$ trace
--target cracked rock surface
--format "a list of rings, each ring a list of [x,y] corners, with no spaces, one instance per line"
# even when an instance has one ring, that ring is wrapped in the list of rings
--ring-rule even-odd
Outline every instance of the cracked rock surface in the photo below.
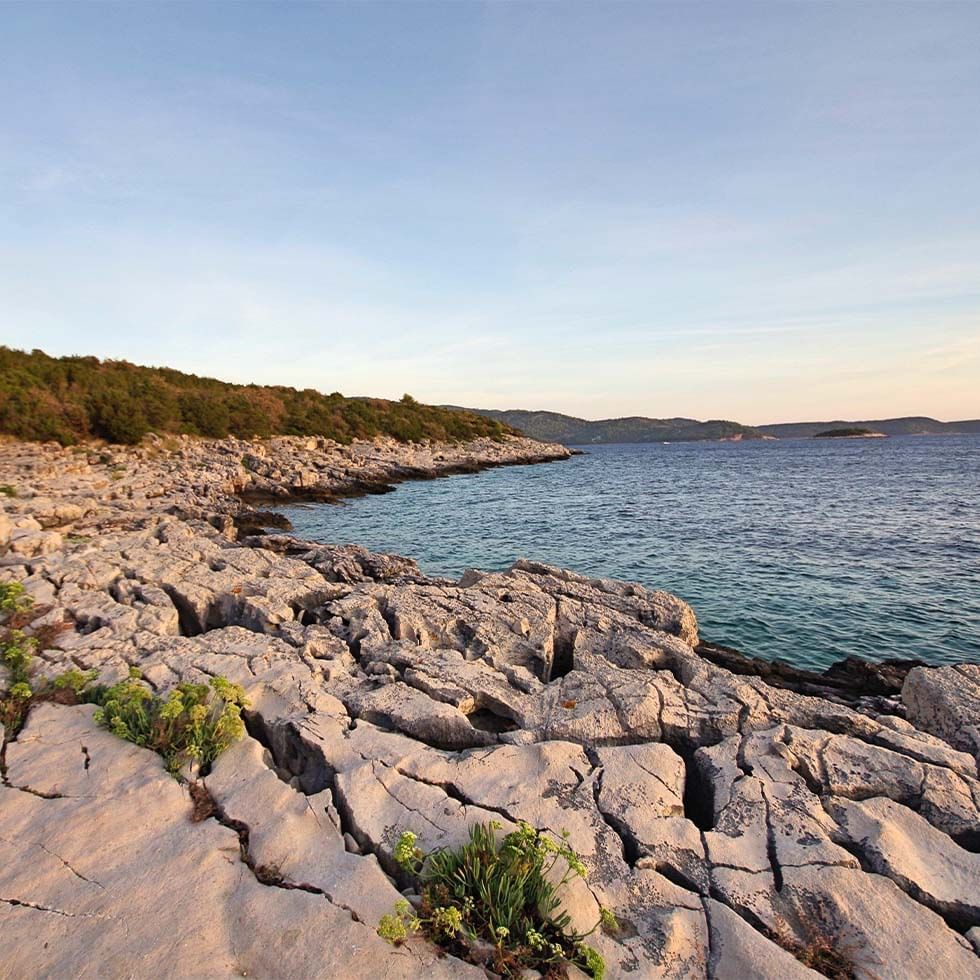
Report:
[[[17,488],[0,515],[0,579],[21,581],[35,600],[27,630],[46,636],[40,669],[93,668],[108,684],[136,665],[156,690],[220,674],[247,687],[247,737],[227,751],[204,780],[218,813],[195,824],[187,789],[165,773],[160,759],[97,728],[87,706],[36,705],[19,735],[4,742],[0,815],[0,917],[5,941],[0,976],[484,976],[418,941],[395,950],[373,932],[403,887],[391,854],[402,830],[413,830],[424,848],[461,842],[471,823],[493,819],[567,832],[589,871],[562,896],[575,924],[590,929],[601,905],[613,909],[623,929],[596,939],[612,977],[817,977],[812,950],[830,943],[858,978],[980,977],[980,783],[977,778],[976,702],[963,694],[977,668],[916,668],[906,677],[901,716],[864,711],[732,673],[695,653],[699,627],[690,606],[666,593],[519,560],[506,572],[469,571],[457,582],[424,577],[413,561],[341,544],[312,544],[241,521],[242,494],[335,496],[409,476],[563,456],[562,450],[520,440],[466,447],[328,446],[314,440],[186,441],[138,450],[76,451],[14,444],[0,448],[0,480]]]

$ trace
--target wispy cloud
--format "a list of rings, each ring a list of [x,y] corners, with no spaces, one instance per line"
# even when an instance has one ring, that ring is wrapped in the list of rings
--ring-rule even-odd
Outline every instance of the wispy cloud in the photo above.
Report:
[[[745,419],[896,414],[979,415],[980,233],[979,65],[973,43],[980,17],[971,5],[892,8],[887,19],[863,6],[734,11],[725,5],[665,11],[636,4],[609,8],[494,5],[251,7],[214,6],[162,13],[161,9],[26,5],[8,8],[0,44],[0,85],[6,96],[0,174],[0,340],[17,345],[118,356],[232,378],[488,405],[547,407],[592,415],[677,414]]]

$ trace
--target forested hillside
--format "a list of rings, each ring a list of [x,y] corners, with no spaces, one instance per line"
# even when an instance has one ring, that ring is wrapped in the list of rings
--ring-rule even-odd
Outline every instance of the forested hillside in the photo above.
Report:
[[[420,404],[407,394],[398,402],[372,398],[355,398],[278,386],[236,385],[172,370],[78,356],[54,358],[37,349],[29,353],[0,346],[0,432],[27,440],[55,440],[66,445],[95,437],[117,443],[136,443],[148,432],[189,434],[209,437],[291,435],[320,435],[344,442],[386,434],[402,441],[438,440],[457,441],[482,436],[498,437],[511,431],[505,424],[474,415]]]

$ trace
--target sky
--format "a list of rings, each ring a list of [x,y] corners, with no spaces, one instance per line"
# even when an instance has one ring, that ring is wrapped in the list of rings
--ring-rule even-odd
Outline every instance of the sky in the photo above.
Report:
[[[264,3],[144,3],[0,3],[0,344],[163,365],[220,378],[479,407],[549,409],[592,418],[632,415],[726,418],[748,423],[926,414],[947,420],[980,417],[980,3]]]

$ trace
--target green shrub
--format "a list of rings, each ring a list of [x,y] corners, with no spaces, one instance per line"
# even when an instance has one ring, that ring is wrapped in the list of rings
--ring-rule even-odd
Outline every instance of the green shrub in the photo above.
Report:
[[[184,764],[194,761],[206,773],[219,754],[245,733],[240,711],[248,705],[242,688],[221,677],[212,677],[209,684],[181,683],[164,699],[155,695],[141,680],[139,669],[131,668],[129,678],[109,687],[93,686],[98,671],[69,669],[53,677],[35,676],[34,663],[38,640],[15,629],[6,629],[0,639],[0,662],[7,670],[8,682],[6,694],[0,698],[0,721],[8,738],[18,734],[34,702],[53,701],[65,704],[96,703],[95,720],[121,738],[160,753],[169,772],[176,777]],[[30,603],[17,582],[0,586],[0,610],[6,613],[23,611]]]
[[[5,696],[0,699],[0,724],[4,726],[5,738],[17,734],[23,725],[31,704],[34,693],[31,684],[31,669],[37,642],[17,630],[7,630],[0,644],[0,660],[7,669],[8,675],[8,689]]]
[[[11,685],[28,684],[30,679],[30,670],[37,644],[33,637],[28,637],[20,630],[7,630],[0,644],[0,659],[9,672]]]
[[[5,627],[0,635],[0,662],[7,670],[7,691],[0,699],[0,723],[4,726],[6,739],[15,736],[20,730],[33,704],[42,700],[56,700],[65,703],[78,703],[85,689],[96,677],[96,671],[81,672],[75,668],[53,678],[35,675],[35,656],[39,648],[45,648],[50,639],[58,634],[58,628],[50,625],[36,631],[36,635],[28,636],[20,629]],[[34,602],[19,583],[0,583],[0,617],[4,622],[29,610]]]
[[[0,722],[4,727],[5,737],[15,735],[22,726],[33,696],[31,681],[32,666],[38,642],[18,629],[4,629],[0,642],[0,661],[7,670],[8,689],[4,697],[0,697]],[[19,582],[0,583],[0,619],[6,621],[12,616],[25,612],[32,606],[32,600]]]
[[[20,582],[0,583],[0,618],[7,619],[9,615],[25,611],[31,607],[33,601],[31,597],[27,595],[23,586]]]
[[[499,822],[472,826],[468,841],[459,848],[440,848],[426,855],[416,845],[416,836],[410,832],[403,833],[394,850],[394,858],[405,873],[416,882],[422,901],[417,911],[406,901],[399,902],[392,913],[381,918],[377,933],[392,943],[398,944],[414,933],[425,934],[430,940],[476,963],[480,944],[491,944],[493,951],[486,965],[506,977],[519,977],[524,969],[537,969],[548,976],[573,963],[598,980],[602,979],[606,967],[600,954],[584,940],[599,927],[615,928],[615,918],[607,910],[589,933],[579,934],[572,929],[569,915],[561,909],[560,889],[576,876],[585,877],[586,870],[564,834],[560,841],[522,821],[516,830],[498,840]]]
[[[17,735],[33,703],[46,700],[70,704],[88,702],[97,704],[95,720],[125,740],[157,751],[165,760],[168,771],[176,776],[184,764],[195,761],[205,773],[221,752],[245,733],[240,711],[248,705],[242,688],[220,676],[211,678],[209,684],[181,683],[164,699],[156,695],[142,682],[139,670],[131,667],[128,679],[109,687],[93,686],[98,672],[69,669],[54,677],[35,677],[34,662],[39,640],[18,629],[4,628],[0,636],[0,662],[7,670],[7,692],[0,699],[0,721],[8,738]],[[0,583],[0,623],[29,610],[33,601],[19,582]]]
[[[8,484],[2,484],[0,487],[0,495],[10,498],[16,498],[17,494],[16,489],[12,486]]]
[[[149,430],[149,424],[145,416],[141,399],[124,390],[109,388],[105,390],[96,390],[90,394],[88,402],[88,413],[92,434],[113,443],[128,444],[137,444]]]
[[[164,758],[168,771],[175,776],[186,763],[196,762],[205,773],[218,756],[245,733],[240,711],[248,704],[242,688],[222,677],[212,677],[209,684],[181,683],[164,699],[154,694],[140,678],[140,672],[132,667],[128,680],[91,692],[90,699],[99,706],[94,719],[118,736],[137,745],[154,750]]]
[[[80,701],[96,678],[98,672],[94,670],[82,671],[75,669],[69,669],[54,678],[52,684],[54,690],[71,692]]]

